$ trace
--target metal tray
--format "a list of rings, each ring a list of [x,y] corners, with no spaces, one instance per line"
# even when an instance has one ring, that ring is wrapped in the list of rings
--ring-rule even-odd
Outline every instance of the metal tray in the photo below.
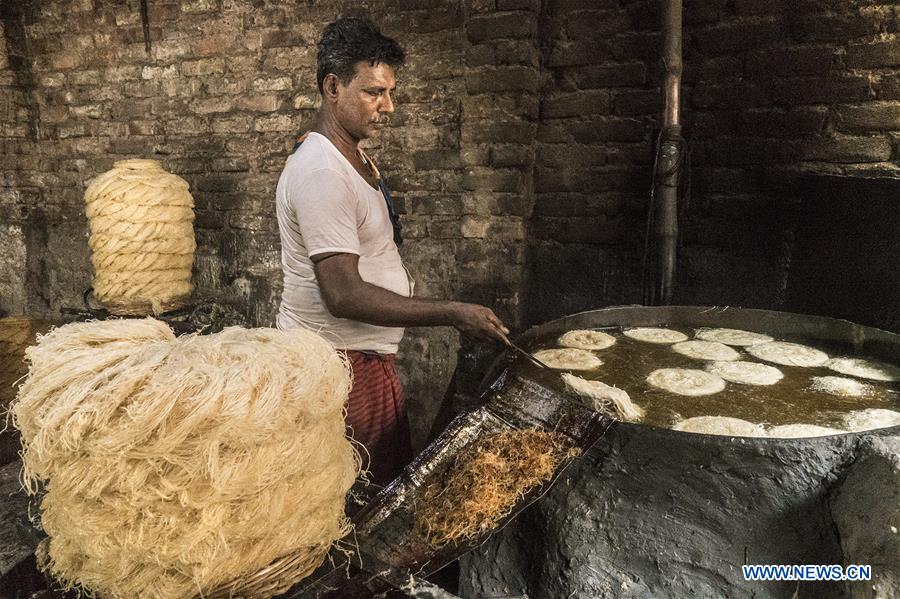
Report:
[[[508,366],[482,396],[483,405],[473,411],[457,416],[443,433],[436,439],[394,480],[352,517],[355,530],[353,536],[344,540],[355,548],[348,554],[333,550],[330,561],[282,597],[289,598],[346,598],[363,597],[408,585],[418,577],[432,574],[479,545],[547,491],[556,481],[569,462],[563,462],[551,479],[521,498],[510,513],[493,529],[464,543],[434,549],[416,530],[414,523],[417,502],[431,480],[442,475],[452,464],[458,453],[484,436],[503,431],[534,428],[564,434],[573,448],[585,451],[601,438],[613,421],[587,407],[578,400],[522,377]]]

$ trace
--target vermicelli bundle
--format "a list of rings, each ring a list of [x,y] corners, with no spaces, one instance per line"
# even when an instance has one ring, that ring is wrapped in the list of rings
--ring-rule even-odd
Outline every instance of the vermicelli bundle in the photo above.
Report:
[[[175,309],[184,304],[192,291],[191,272],[196,245],[193,232],[194,206],[186,181],[163,170],[160,164],[153,160],[125,160],[114,163],[114,168],[94,179],[85,192],[86,211],[91,233],[89,241],[95,274],[93,285],[95,297],[114,313],[142,315]]]
[[[42,523],[50,538],[48,554],[50,575],[68,586],[81,587],[107,598],[186,598],[255,572],[282,556],[306,552],[312,557],[307,568],[294,574],[296,582],[320,564],[332,543],[349,530],[344,511],[345,496],[359,472],[359,458],[345,434],[343,412],[351,380],[345,360],[322,337],[307,331],[229,328],[215,335],[176,337],[159,320],[143,319],[70,324],[53,330],[27,351],[30,370],[12,410],[21,432],[24,451],[24,485],[28,491],[47,490],[41,504]]]

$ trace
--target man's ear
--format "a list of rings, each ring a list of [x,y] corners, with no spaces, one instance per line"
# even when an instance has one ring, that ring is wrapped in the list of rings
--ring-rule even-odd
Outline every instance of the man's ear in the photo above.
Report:
[[[330,73],[323,78],[323,95],[325,99],[335,99],[338,94],[339,79],[336,74]]]

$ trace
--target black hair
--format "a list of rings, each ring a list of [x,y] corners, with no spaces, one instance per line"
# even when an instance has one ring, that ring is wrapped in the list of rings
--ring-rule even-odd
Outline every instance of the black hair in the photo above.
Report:
[[[323,81],[327,75],[333,73],[338,77],[342,84],[347,85],[355,75],[355,65],[361,61],[368,61],[370,65],[384,63],[395,69],[403,65],[405,58],[405,53],[399,44],[393,39],[385,36],[368,19],[347,17],[337,19],[325,27],[317,44],[317,83],[319,91],[323,93]]]

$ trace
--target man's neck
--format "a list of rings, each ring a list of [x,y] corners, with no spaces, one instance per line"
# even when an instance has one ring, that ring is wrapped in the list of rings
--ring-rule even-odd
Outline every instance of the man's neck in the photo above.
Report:
[[[315,132],[327,138],[352,164],[356,164],[359,160],[359,144],[360,140],[355,138],[345,129],[328,113],[320,112],[310,131]]]

